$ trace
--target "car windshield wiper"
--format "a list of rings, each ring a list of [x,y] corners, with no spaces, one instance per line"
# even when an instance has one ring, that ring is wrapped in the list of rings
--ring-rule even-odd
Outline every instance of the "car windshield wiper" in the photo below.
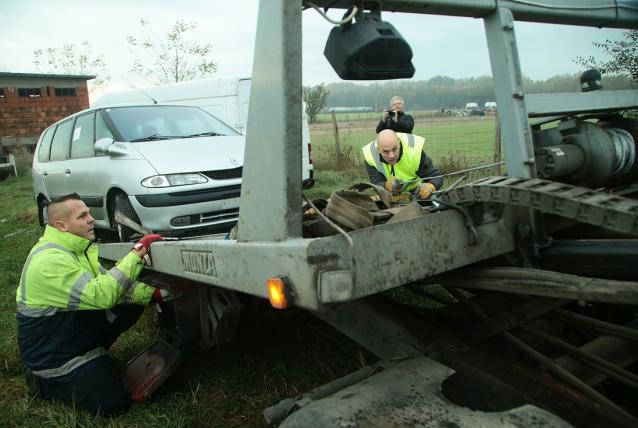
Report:
[[[174,136],[167,136],[159,134],[154,134],[147,137],[140,138],[129,141],[132,142],[137,142],[150,141],[163,140],[179,138],[180,137]]]
[[[207,132],[192,134],[184,136],[183,138],[188,138],[204,136],[219,136],[224,135],[211,131],[209,132]]]

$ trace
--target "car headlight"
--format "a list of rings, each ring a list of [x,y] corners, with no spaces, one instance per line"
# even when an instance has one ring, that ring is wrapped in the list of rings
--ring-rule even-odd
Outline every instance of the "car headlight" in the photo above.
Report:
[[[206,183],[209,180],[204,176],[197,173],[187,173],[185,174],[175,174],[161,175],[149,177],[143,180],[141,184],[145,187],[154,188],[177,186]]]

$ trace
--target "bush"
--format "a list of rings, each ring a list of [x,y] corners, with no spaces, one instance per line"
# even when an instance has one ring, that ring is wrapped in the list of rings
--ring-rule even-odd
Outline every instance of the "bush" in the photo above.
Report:
[[[317,169],[341,171],[356,168],[364,169],[363,163],[363,159],[358,148],[347,143],[342,145],[340,152],[340,156],[338,157],[333,145],[329,150],[322,150],[317,152],[317,158],[313,159],[313,163]]]

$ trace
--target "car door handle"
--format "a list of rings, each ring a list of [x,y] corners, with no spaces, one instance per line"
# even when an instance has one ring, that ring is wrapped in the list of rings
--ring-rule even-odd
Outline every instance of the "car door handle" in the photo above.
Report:
[[[66,169],[65,172],[65,174],[71,174],[71,170],[70,169]]]

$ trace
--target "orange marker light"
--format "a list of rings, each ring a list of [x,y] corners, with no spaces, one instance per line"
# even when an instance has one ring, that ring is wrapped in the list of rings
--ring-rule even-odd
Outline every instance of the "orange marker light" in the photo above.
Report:
[[[283,309],[287,308],[288,304],[286,293],[286,287],[285,283],[283,279],[279,277],[276,277],[267,279],[267,284],[269,299],[270,302],[273,307],[279,309]]]

